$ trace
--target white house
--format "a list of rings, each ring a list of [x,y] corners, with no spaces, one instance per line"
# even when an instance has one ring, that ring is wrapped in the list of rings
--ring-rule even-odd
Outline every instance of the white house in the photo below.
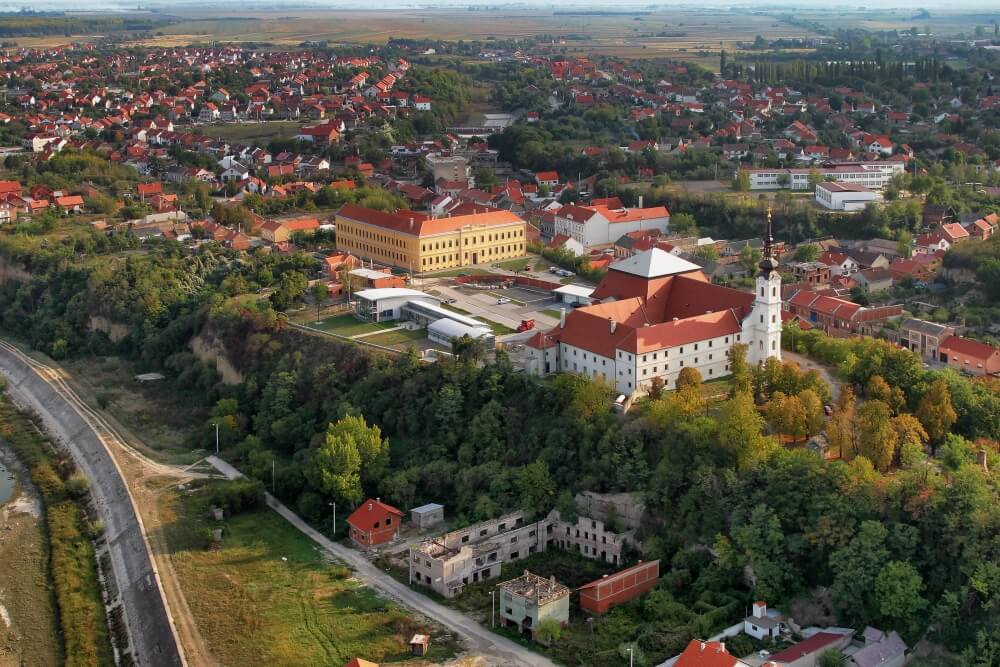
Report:
[[[224,182],[235,181],[242,181],[249,177],[250,171],[247,167],[236,161],[233,161],[230,167],[226,169],[222,172],[221,177]]]
[[[862,185],[850,183],[828,182],[823,182],[816,185],[815,196],[816,202],[825,208],[836,211],[853,212],[864,210],[867,205],[880,199],[877,193]]]
[[[611,209],[602,205],[596,206],[566,205],[554,213],[554,235],[565,235],[574,239],[585,247],[611,244],[625,234],[638,231],[657,230],[662,234],[668,233],[670,216],[668,210],[664,207]]]
[[[766,602],[758,601],[753,603],[751,615],[745,618],[743,632],[748,635],[760,640],[764,640],[779,637],[782,627],[782,623],[780,615],[775,612],[768,612]]]

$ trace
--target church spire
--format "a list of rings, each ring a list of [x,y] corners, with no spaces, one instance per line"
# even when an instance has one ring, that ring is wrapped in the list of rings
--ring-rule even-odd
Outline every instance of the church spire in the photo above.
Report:
[[[767,228],[766,235],[763,239],[763,255],[759,265],[762,277],[768,278],[772,272],[777,270],[778,264],[774,257],[773,247],[774,241],[772,233],[772,210],[769,206],[767,213]]]

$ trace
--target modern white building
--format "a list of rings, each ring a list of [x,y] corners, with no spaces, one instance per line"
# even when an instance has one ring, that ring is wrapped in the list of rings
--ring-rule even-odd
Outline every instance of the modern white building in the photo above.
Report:
[[[586,247],[612,244],[625,234],[642,230],[657,230],[663,234],[668,233],[670,214],[665,207],[611,209],[602,205],[593,206],[567,205],[554,212],[554,236],[566,235]]]
[[[453,340],[467,335],[474,340],[480,341],[488,350],[495,346],[495,337],[490,326],[485,323],[442,307],[437,299],[423,292],[407,288],[375,288],[358,291],[354,295],[356,316],[363,320],[375,322],[398,320],[411,321],[422,327],[426,327],[429,339],[441,345],[450,346]]]
[[[673,388],[683,367],[696,367],[706,380],[730,374],[728,351],[736,344],[747,344],[747,361],[753,365],[770,357],[781,358],[781,281],[768,239],[754,294],[713,284],[699,266],[655,247],[611,265],[606,276],[590,296],[594,303],[563,314],[559,326],[547,332],[539,332],[526,342],[528,372],[541,375],[557,372],[574,372],[609,383],[622,395],[645,394],[656,377],[662,379],[667,388]]]
[[[815,190],[815,199],[817,203],[826,208],[834,211],[853,212],[862,211],[869,203],[879,201],[880,197],[877,193],[865,186],[853,183],[827,182],[818,183]]]
[[[905,163],[897,161],[878,161],[876,162],[857,162],[835,163],[815,169],[803,168],[759,168],[747,169],[751,190],[783,189],[804,190],[810,189],[810,175],[815,172],[824,179],[830,178],[837,182],[860,185],[873,190],[881,190],[894,176],[905,173]]]

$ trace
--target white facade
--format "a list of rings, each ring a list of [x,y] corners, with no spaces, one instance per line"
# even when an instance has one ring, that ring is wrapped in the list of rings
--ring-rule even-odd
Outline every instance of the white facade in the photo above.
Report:
[[[905,164],[901,162],[870,162],[866,163],[847,163],[834,167],[811,169],[747,169],[751,190],[779,189],[808,190],[810,174],[815,171],[823,178],[831,178],[836,182],[840,182],[861,185],[872,190],[882,190],[894,175],[905,173]]]
[[[669,229],[669,215],[657,217],[639,218],[633,220],[611,221],[601,213],[594,211],[585,217],[580,215],[581,207],[571,207],[573,212],[566,214],[556,213],[554,217],[554,235],[563,234],[575,240],[585,247],[611,244],[625,234],[642,230],[658,230],[665,235]]]
[[[846,212],[854,212],[864,210],[868,203],[880,200],[878,194],[862,186],[844,187],[839,183],[821,183],[816,186],[815,195],[816,202],[827,209]]]
[[[755,300],[750,316],[743,321],[743,337],[748,342],[747,361],[752,365],[762,363],[771,356],[781,361],[781,338],[782,326],[781,311],[782,307],[780,274],[775,269],[768,276],[758,275],[756,282]]]

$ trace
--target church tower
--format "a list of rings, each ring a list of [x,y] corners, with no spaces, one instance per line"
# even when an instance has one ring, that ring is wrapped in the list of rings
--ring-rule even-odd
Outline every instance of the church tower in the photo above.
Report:
[[[771,212],[769,208],[767,220],[767,233],[764,239],[763,256],[759,264],[760,272],[756,279],[755,299],[751,315],[744,324],[745,338],[748,342],[747,359],[752,364],[762,363],[769,357],[781,358],[781,335],[782,331],[781,306],[781,277],[777,270],[778,262],[774,257]]]

